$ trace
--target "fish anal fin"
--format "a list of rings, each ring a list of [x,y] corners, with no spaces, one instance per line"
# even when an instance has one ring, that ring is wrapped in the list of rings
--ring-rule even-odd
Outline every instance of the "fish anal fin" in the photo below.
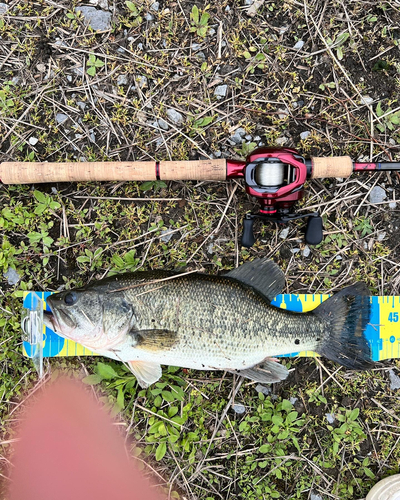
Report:
[[[177,332],[165,329],[156,329],[140,330],[132,329],[129,333],[133,340],[136,348],[151,352],[159,352],[167,350],[173,347],[177,341]]]
[[[136,360],[134,361],[129,361],[128,365],[130,369],[137,379],[138,383],[142,388],[146,388],[160,379],[162,375],[161,365],[156,363],[145,361]]]
[[[283,271],[273,261],[266,258],[258,258],[250,262],[247,262],[226,274],[225,276],[239,281],[253,288],[260,293],[270,301],[272,301],[275,296],[281,293],[285,285],[285,277]]]
[[[273,383],[278,382],[287,378],[289,372],[285,366],[271,359],[266,359],[260,364],[248,369],[242,370],[225,370],[231,372],[252,380],[259,383],[266,383],[270,384]]]

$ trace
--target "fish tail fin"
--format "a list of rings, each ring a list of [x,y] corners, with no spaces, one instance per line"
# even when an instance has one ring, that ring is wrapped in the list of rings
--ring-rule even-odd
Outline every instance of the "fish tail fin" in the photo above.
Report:
[[[370,291],[363,282],[347,287],[331,297],[314,310],[314,314],[323,320],[327,327],[327,334],[321,340],[316,350],[319,354],[348,368],[358,370],[370,369],[373,365],[371,348],[365,336],[365,330],[370,320],[371,314]]]

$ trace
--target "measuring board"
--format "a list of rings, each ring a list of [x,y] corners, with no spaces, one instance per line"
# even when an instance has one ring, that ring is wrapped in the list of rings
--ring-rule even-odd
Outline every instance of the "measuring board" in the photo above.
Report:
[[[48,328],[43,325],[43,310],[50,310],[45,300],[52,292],[25,292],[23,303],[22,328],[24,333],[23,350],[24,355],[31,358],[55,357],[68,356],[78,356],[97,355],[94,352],[75,342],[62,338]],[[371,347],[373,360],[378,361],[386,359],[400,358],[400,296],[373,296],[369,298],[372,306],[371,320],[367,327],[365,335]],[[330,296],[328,295],[283,294],[278,296],[272,301],[272,305],[288,310],[298,312],[306,312],[314,309]],[[317,355],[313,352],[307,351],[288,353],[282,357],[312,357]]]

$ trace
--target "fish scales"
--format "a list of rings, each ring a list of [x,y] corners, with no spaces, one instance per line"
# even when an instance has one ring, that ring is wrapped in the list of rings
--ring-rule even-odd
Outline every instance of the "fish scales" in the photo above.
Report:
[[[270,383],[285,379],[289,371],[270,357],[306,350],[314,351],[349,368],[366,369],[371,366],[371,350],[365,338],[364,332],[371,314],[367,288],[362,284],[356,284],[341,291],[309,313],[295,313],[271,306],[271,300],[284,288],[284,275],[277,265],[267,259],[255,259],[221,277],[194,273],[178,275],[163,271],[151,271],[113,276],[78,289],[55,294],[47,299],[52,311],[45,316],[45,323],[60,335],[71,339],[100,354],[127,363],[143,388],[161,378],[161,364],[200,369],[233,371],[258,382]]]

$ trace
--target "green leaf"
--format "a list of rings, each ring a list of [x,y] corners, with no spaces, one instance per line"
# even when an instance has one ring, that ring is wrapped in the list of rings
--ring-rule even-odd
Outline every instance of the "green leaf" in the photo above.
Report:
[[[291,411],[293,407],[292,402],[291,404],[289,400],[283,399],[281,405],[282,409],[287,412]]]
[[[350,421],[354,421],[358,418],[360,410],[358,409],[360,408],[356,408],[352,410],[348,418],[349,418]]]
[[[33,194],[34,194],[34,196],[38,202],[45,204],[47,203],[47,196],[43,193],[37,190],[35,190]]]
[[[135,17],[138,16],[139,13],[137,8],[134,3],[130,1],[126,1],[125,3],[127,7],[132,13]]]
[[[86,256],[80,256],[76,258],[77,262],[81,263],[90,262],[90,258]]]
[[[336,43],[340,45],[341,45],[349,38],[350,34],[348,33],[341,33],[336,39]]]
[[[99,68],[104,66],[105,63],[99,59],[96,59],[95,63],[95,67],[99,67]]]
[[[46,210],[47,206],[43,204],[38,205],[35,209],[34,212],[35,213],[38,215],[41,215]]]
[[[154,186],[154,181],[146,181],[141,184],[139,189],[142,191],[147,191],[153,188]]]
[[[374,479],[375,479],[375,475],[369,468],[365,467],[364,467],[364,472],[369,478]]]
[[[66,17],[70,19],[75,19],[75,15],[72,13],[68,13],[67,12]]]
[[[118,267],[123,268],[125,266],[125,262],[124,261],[121,257],[116,254],[114,254],[111,259],[114,264]]]
[[[338,47],[336,50],[338,60],[342,60],[343,58],[343,51],[341,47]]]
[[[376,108],[376,113],[378,117],[382,116],[384,113],[383,109],[382,111],[381,101],[379,101]]]
[[[92,66],[87,69],[87,74],[90,76],[94,76],[96,74],[96,70],[95,66]]]
[[[202,26],[206,26],[210,17],[210,14],[206,12],[204,12],[201,17],[200,21],[200,25]]]
[[[27,236],[30,240],[32,243],[39,242],[42,238],[42,237],[41,233],[35,232],[31,232],[27,234]]]
[[[165,455],[167,448],[166,442],[162,442],[157,446],[155,457],[157,461],[160,461]]]
[[[193,23],[198,24],[199,22],[199,10],[197,6],[195,5],[193,5],[192,10],[190,16],[192,19]]]
[[[113,369],[111,365],[105,364],[101,362],[98,362],[97,365],[96,370],[98,375],[102,377],[104,379],[110,379],[117,378],[118,376],[117,372]]]
[[[244,54],[242,54],[245,59],[250,59],[252,57],[250,53],[251,52],[246,51],[244,52],[242,53]]]
[[[51,209],[57,210],[58,209],[61,207],[61,204],[55,201],[51,201],[49,205]]]
[[[268,453],[271,449],[271,445],[269,444],[264,444],[260,446],[259,451],[261,453]]]
[[[54,239],[49,236],[45,236],[44,238],[43,236],[43,244],[47,246],[50,246],[54,241]]]
[[[124,408],[125,404],[125,397],[124,388],[125,387],[121,386],[118,388],[117,403],[117,404],[121,411]]]
[[[96,374],[92,374],[82,379],[82,381],[84,384],[91,385],[96,385],[100,383],[103,379],[100,375]]]

